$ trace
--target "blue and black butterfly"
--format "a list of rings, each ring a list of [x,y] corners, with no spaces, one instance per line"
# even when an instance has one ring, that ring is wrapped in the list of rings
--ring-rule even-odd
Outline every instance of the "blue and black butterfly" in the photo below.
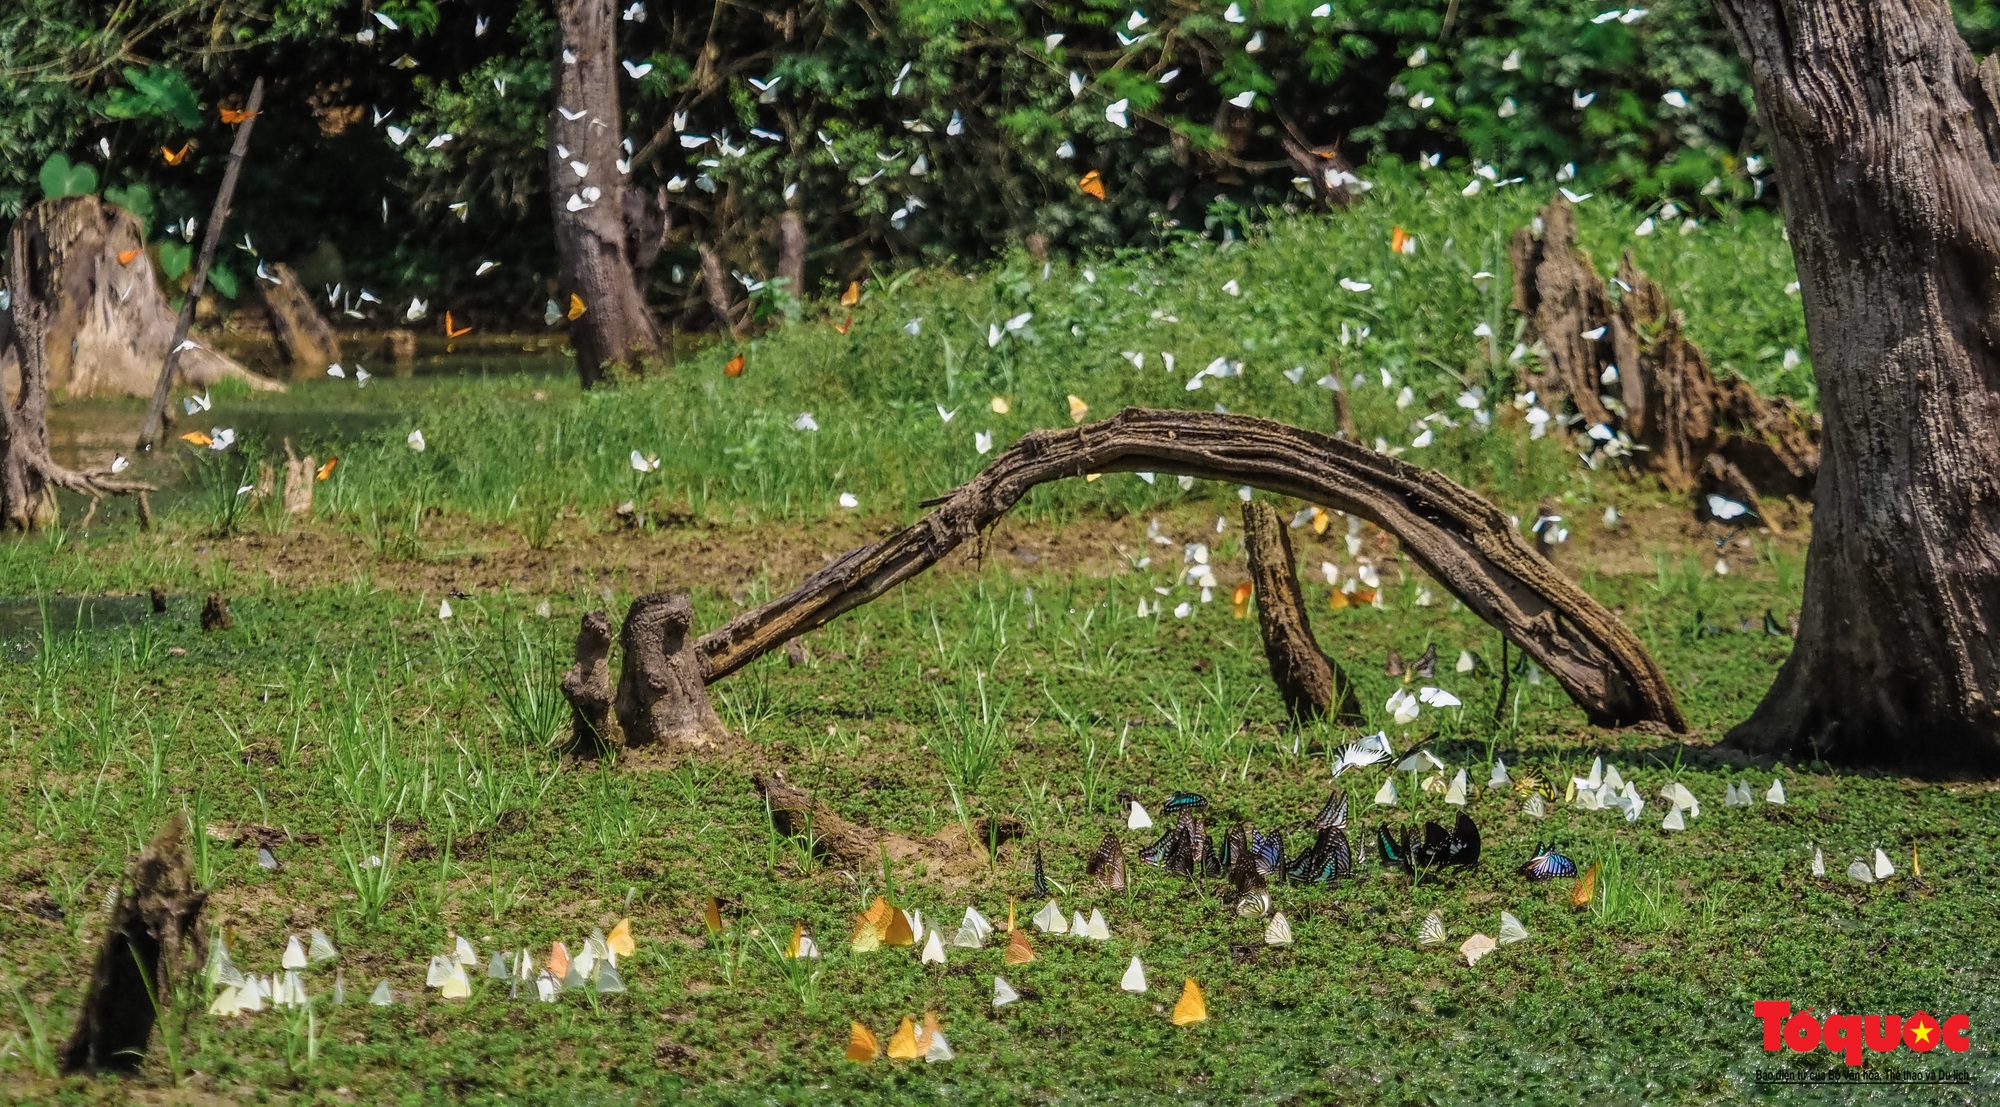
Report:
[[[1190,811],[1209,806],[1209,801],[1203,796],[1189,792],[1174,792],[1165,802],[1162,808],[1163,815],[1173,816],[1185,811]]]
[[[1261,876],[1269,877],[1283,873],[1285,867],[1284,842],[1281,833],[1275,830],[1270,832],[1255,834],[1251,846],[1256,869]]]
[[[1538,844],[1535,855],[1517,870],[1518,874],[1535,883],[1561,878],[1575,878],[1578,870],[1573,860],[1554,850],[1551,846]]]
[[[1448,866],[1470,869],[1477,866],[1480,857],[1481,841],[1479,830],[1466,813],[1459,812],[1453,830],[1447,831],[1436,822],[1426,822],[1424,829],[1424,842],[1416,851],[1416,862],[1423,867]]]
[[[1409,873],[1414,873],[1414,863],[1411,855],[1410,834],[1406,827],[1399,836],[1392,835],[1387,827],[1378,828],[1377,843],[1381,861],[1385,869],[1394,869]]]
[[[1046,876],[1042,850],[1038,846],[1035,852],[1034,876],[1031,891],[1035,898],[1045,898],[1049,896],[1049,888]]]
[[[1141,853],[1142,860],[1176,874],[1192,878],[1198,873],[1213,875],[1219,873],[1219,859],[1201,821],[1183,807],[1175,825]]]
[[[1319,831],[1312,846],[1293,863],[1286,875],[1295,883],[1325,884],[1353,875],[1353,856],[1351,844],[1344,830],[1336,827],[1329,827]]]

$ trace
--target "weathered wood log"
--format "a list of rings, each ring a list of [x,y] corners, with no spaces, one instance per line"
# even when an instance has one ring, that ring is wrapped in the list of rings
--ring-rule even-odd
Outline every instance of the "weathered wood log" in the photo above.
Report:
[[[225,631],[233,629],[233,619],[227,598],[220,593],[212,593],[207,599],[200,613],[200,626],[202,631],[207,632],[220,630]]]
[[[307,292],[293,271],[283,263],[266,263],[263,268],[269,277],[259,276],[255,281],[271,325],[274,339],[296,370],[315,377],[329,365],[343,360],[339,340],[333,329],[318,309],[315,298]]]
[[[714,711],[706,693],[703,666],[691,637],[692,605],[684,594],[652,593],[634,599],[621,629],[621,674],[613,704],[628,747],[660,745],[669,749],[684,747],[705,750],[722,746],[730,736]]]
[[[1358,515],[1395,534],[1415,562],[1477,615],[1498,628],[1550,672],[1597,725],[1655,724],[1680,733],[1687,728],[1669,683],[1636,636],[1595,600],[1529,548],[1500,509],[1441,474],[1321,434],[1247,416],[1129,409],[1110,419],[1065,430],[1032,432],[1019,440],[967,483],[935,502],[936,510],[882,542],[851,551],[810,576],[792,591],[740,616],[701,638],[696,647],[702,678],[712,683],[796,636],[877,598],[935,563],[992,524],[1038,483],[1097,472],[1162,471],[1252,486]]]
[[[1343,724],[1359,724],[1363,719],[1353,684],[1336,663],[1320,650],[1314,638],[1297,578],[1294,554],[1283,521],[1268,503],[1253,500],[1242,505],[1244,540],[1255,595],[1259,625],[1271,673],[1291,718],[1296,722],[1314,721],[1331,713]]]
[[[758,776],[755,784],[766,799],[778,831],[789,836],[810,838],[816,851],[848,868],[875,867],[885,855],[891,863],[902,864],[925,857],[942,855],[944,851],[935,839],[919,839],[863,826],[846,819],[829,807],[783,779],[782,775]]]
[[[569,751],[579,756],[596,757],[612,749],[615,743],[610,720],[613,697],[608,658],[612,637],[608,616],[602,611],[590,611],[583,616],[575,645],[575,663],[561,681],[561,690],[572,707],[573,718]]]
[[[68,1073],[109,1070],[135,1073],[143,1064],[157,1015],[164,1011],[178,1018],[176,982],[197,969],[205,953],[199,930],[207,893],[197,888],[185,842],[188,829],[182,817],[175,814],[144,849],[129,873],[130,886],[117,897],[75,1028],[62,1054],[62,1069]]]

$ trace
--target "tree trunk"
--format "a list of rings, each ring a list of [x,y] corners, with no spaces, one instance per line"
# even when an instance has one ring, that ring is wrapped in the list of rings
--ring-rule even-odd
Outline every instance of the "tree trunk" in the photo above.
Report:
[[[609,671],[608,656],[612,638],[608,616],[602,611],[590,611],[583,616],[575,646],[575,663],[561,681],[561,690],[573,708],[570,752],[583,757],[598,757],[615,745],[611,724],[613,689]]]
[[[559,286],[583,301],[585,312],[573,321],[571,335],[581,382],[586,389],[601,379],[606,363],[634,368],[660,350],[660,333],[643,300],[625,218],[625,176],[619,165],[623,132],[617,83],[622,73],[615,45],[617,8],[613,0],[557,0],[555,6],[561,32],[556,63],[556,110],[549,115],[551,197],[559,258]]]
[[[47,200],[28,209],[16,222],[12,243],[33,241],[39,246],[32,260],[10,245],[10,287],[17,302],[28,282],[24,263],[33,260],[34,296],[48,300],[48,317],[41,357],[50,398],[150,395],[172,339],[175,317],[159,287],[136,217],[91,195]],[[256,374],[198,343],[182,352],[178,376],[185,384],[204,389],[223,379],[237,379],[258,390],[283,390],[283,385]],[[17,349],[0,343],[0,377],[21,367]],[[18,386],[10,381],[6,390],[9,399],[18,399]]]
[[[1358,725],[1364,721],[1353,686],[1340,667],[1322,652],[1315,641],[1297,579],[1295,557],[1282,520],[1268,503],[1250,500],[1242,508],[1244,540],[1256,601],[1260,630],[1272,676],[1290,717],[1296,722],[1311,721],[1333,713],[1341,724]]]
[[[718,332],[734,339],[741,338],[735,320],[735,311],[729,277],[718,252],[708,243],[700,243],[697,247],[706,299],[715,318]]]
[[[330,365],[342,360],[340,345],[332,328],[319,311],[313,297],[307,293],[291,269],[281,262],[264,266],[271,278],[258,277],[255,281],[268,315],[277,344],[301,376],[316,376]]]
[[[1873,765],[1929,774],[2000,774],[2000,390],[2000,60],[1980,66],[1958,36],[1945,0],[1717,0],[1753,77],[1759,121],[1773,145],[1776,178],[1798,270],[1825,428],[1797,645],[1758,709],[1727,740],[1738,749],[1775,757]]]
[[[73,1035],[62,1053],[62,1069],[70,1073],[109,1070],[137,1072],[143,1064],[157,1014],[173,1011],[182,993],[175,985],[185,974],[195,970],[204,956],[198,928],[207,893],[197,889],[185,843],[188,827],[178,814],[163,827],[134,864],[129,879],[132,886],[116,900]]]
[[[58,519],[57,487],[90,496],[151,490],[150,484],[116,479],[109,467],[73,471],[56,464],[50,457],[47,418],[53,380],[70,380],[79,372],[104,371],[104,364],[92,360],[113,333],[132,339],[133,328],[112,331],[113,320],[133,321],[134,316],[107,316],[109,274],[117,264],[116,251],[139,248],[137,224],[130,215],[88,197],[73,197],[41,203],[18,218],[8,240],[9,325],[18,382],[11,397],[0,397],[0,529],[33,531]],[[147,268],[145,273],[128,275],[129,299],[145,301],[140,284],[160,308],[154,323],[171,326]],[[140,370],[138,395],[150,387],[155,361],[130,362]],[[112,345],[130,351],[129,341]],[[135,267],[145,255],[132,258]]]
[[[707,749],[720,746],[730,738],[706,695],[703,666],[691,635],[692,607],[686,595],[655,593],[634,599],[619,635],[623,658],[614,707],[628,747],[653,745]]]
[[[788,210],[780,215],[780,250],[776,276],[784,281],[786,294],[802,302],[806,296],[805,281],[805,266],[807,246],[807,236],[803,216],[797,210]]]

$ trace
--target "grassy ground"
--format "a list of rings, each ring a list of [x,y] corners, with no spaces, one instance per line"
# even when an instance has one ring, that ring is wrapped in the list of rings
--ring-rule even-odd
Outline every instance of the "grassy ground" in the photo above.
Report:
[[[273,512],[195,493],[151,536],[115,523],[0,546],[0,592],[46,601],[39,648],[12,646],[0,688],[6,1087],[19,1100],[746,1102],[1720,1102],[1744,1099],[1758,1075],[1832,1073],[1832,1056],[1766,1056],[1751,1003],[1776,998],[1821,1011],[1971,1013],[1974,1052],[1871,1056],[1869,1075],[1970,1074],[1978,1088],[1923,1092],[1926,1101],[1969,1102],[1995,1082],[1979,1029],[1995,1017],[1994,897],[2000,803],[1989,789],[1832,774],[1813,764],[1730,768],[1703,751],[1759,697],[1790,645],[1761,625],[1796,608],[1805,532],[1734,534],[1698,527],[1681,506],[1511,428],[1443,432],[1425,457],[1516,511],[1562,495],[1574,534],[1557,559],[1640,633],[1670,675],[1698,732],[1690,741],[1590,729],[1552,682],[1452,671],[1460,649],[1497,665],[1498,641],[1368,528],[1358,537],[1384,582],[1382,608],[1330,610],[1321,562],[1355,574],[1344,528],[1295,532],[1320,641],[1360,685],[1368,726],[1287,731],[1253,627],[1232,612],[1228,589],[1243,578],[1233,489],[1119,478],[1040,491],[985,546],[811,636],[805,666],[769,657],[713,689],[745,750],[711,765],[595,767],[564,761],[550,745],[567,720],[554,686],[577,615],[665,585],[690,590],[706,627],[873,535],[978,467],[972,434],[1066,424],[1070,392],[1103,414],[1126,402],[1214,403],[1325,427],[1324,359],[1398,378],[1356,392],[1363,434],[1409,442],[1408,422],[1472,384],[1505,389],[1504,232],[1528,213],[1526,195],[1470,200],[1390,183],[1371,205],[1333,222],[1286,224],[1247,246],[1039,275],[1025,266],[975,282],[935,275],[873,293],[844,337],[822,319],[759,341],[742,380],[721,378],[717,349],[660,381],[582,398],[558,380],[382,381],[363,396],[427,432],[419,455],[399,422],[312,444],[343,457],[312,519],[291,525]],[[1122,832],[1136,881],[1114,896],[1083,877],[1083,859],[1135,795],[1153,809],[1176,788],[1208,794],[1215,821],[1297,830],[1326,797],[1331,750],[1378,726],[1484,781],[1492,758],[1560,785],[1603,755],[1649,799],[1637,822],[1557,804],[1537,822],[1513,792],[1473,789],[1487,860],[1476,872],[1409,881],[1366,859],[1352,883],[1275,892],[1298,944],[1271,949],[1225,894],[1136,864],[1148,834]],[[288,933],[324,928],[339,948],[350,1001],[332,1005],[330,968],[309,973],[313,1015],[196,1016],[137,1082],[56,1082],[39,1070],[67,1030],[109,892],[150,830],[177,811],[199,825],[284,827],[275,873],[248,848],[201,839],[211,914],[243,968],[275,972]],[[1774,349],[1803,344],[1775,229],[1754,221],[1635,241],[1717,356],[1783,385]],[[1040,962],[1004,968],[997,945],[924,967],[910,951],[848,952],[853,916],[881,893],[954,927],[965,906],[1026,917],[1037,849],[1067,910],[1102,908],[1115,936],[1107,945],[1037,935]],[[426,961],[463,933],[481,953],[581,939],[629,914],[639,940],[622,996],[525,1003],[484,980],[461,1002],[422,989]],[[1005,817],[1023,829],[989,860],[960,849],[929,865],[840,871],[774,831],[748,776],[776,767],[853,819],[948,840],[969,820]],[[857,1066],[840,1059],[851,1018],[879,1034],[935,1009],[960,1057],[950,1064]],[[1414,658],[1435,644],[1441,684],[1465,703],[1392,726],[1387,650]],[[1345,775],[1362,839],[1452,810],[1403,773],[1399,808],[1370,807],[1384,769]],[[1572,909],[1569,880],[1533,886],[1512,873],[1542,840],[1607,870],[1590,908]],[[159,586],[174,596],[166,616],[73,630],[62,601]],[[828,952],[807,978],[749,935],[785,937],[802,920]],[[1455,946],[1516,914],[1532,935],[1468,968]],[[1186,543],[1208,543],[1221,588],[1206,606],[1178,577]],[[1661,831],[1659,789],[1678,779],[1704,804],[1688,832]],[[1790,804],[1723,808],[1724,782],[1777,779]],[[1185,977],[1207,990],[1211,1021],[1177,1029],[1167,1014]],[[1880,845],[1904,874],[1874,887],[1840,874]],[[1585,205],[1601,259],[1638,216]],[[232,596],[236,629],[201,634],[195,611],[212,590]],[[219,396],[217,417],[314,402],[310,388],[274,400]],[[1245,376],[1182,388],[1210,357],[1243,357]],[[1847,1101],[1898,1088],[1770,1091],[1771,1099]],[[1488,315],[1503,337],[1500,364],[1482,363],[1471,325]],[[1033,308],[1034,322],[988,351],[984,324]],[[1446,947],[1418,946],[1417,925],[1435,909],[1451,933]],[[700,911],[720,896],[735,939],[712,940]],[[1153,983],[1146,997],[1116,987],[1134,953]],[[1387,254],[1390,224],[1422,235],[1415,258]],[[662,454],[661,471],[638,478],[625,459],[634,447]],[[359,1002],[383,978],[401,994],[389,1010]],[[1372,299],[1329,289],[1348,274],[1376,283]],[[996,972],[1026,998],[991,1008]],[[1483,295],[1467,275],[1483,267],[1503,278]],[[637,500],[643,526],[618,522],[621,499]],[[1807,876],[1814,842],[1833,875]],[[1144,338],[1146,369],[1118,360]]]

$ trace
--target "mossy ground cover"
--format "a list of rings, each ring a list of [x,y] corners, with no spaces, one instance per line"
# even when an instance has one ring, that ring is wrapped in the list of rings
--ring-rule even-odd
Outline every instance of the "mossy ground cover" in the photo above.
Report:
[[[1556,495],[1573,532],[1556,559],[1639,633],[1673,680],[1696,731],[1688,738],[1592,729],[1551,680],[1500,682],[1498,639],[1368,527],[1358,537],[1382,580],[1382,605],[1332,609],[1320,562],[1356,572],[1345,526],[1294,531],[1319,640],[1359,684],[1366,726],[1287,729],[1254,628],[1229,602],[1242,568],[1234,489],[1120,475],[1040,491],[973,557],[963,557],[809,636],[805,665],[770,656],[712,689],[743,750],[703,763],[574,763],[555,749],[567,712],[554,688],[578,614],[664,586],[690,589],[703,627],[786,587],[820,560],[901,521],[979,465],[971,435],[1067,424],[1068,393],[1105,413],[1126,402],[1213,404],[1329,428],[1321,365],[1394,378],[1354,392],[1363,437],[1409,446],[1409,422],[1475,384],[1504,399],[1510,319],[1470,273],[1505,273],[1502,233],[1526,214],[1385,187],[1382,207],[1164,261],[1110,260],[1041,281],[1037,267],[878,286],[843,336],[839,310],[760,339],[740,382],[719,375],[726,348],[684,362],[671,377],[585,397],[544,378],[370,384],[394,425],[312,443],[343,458],[306,521],[192,494],[149,536],[115,521],[0,547],[0,592],[47,603],[50,625],[15,629],[0,683],[6,1086],[19,1099],[79,1101],[984,1102],[1724,1102],[1745,1098],[1758,1075],[1839,1073],[1833,1055],[1767,1056],[1750,1004],[1764,998],[1839,1012],[1970,1012],[1974,1051],[1871,1056],[1868,1075],[1966,1074],[1981,1084],[1923,1096],[1990,1094],[1993,1068],[1978,1031],[1994,1014],[1995,797],[1990,789],[1834,773],[1814,764],[1732,767],[1705,751],[1756,702],[1791,645],[1763,626],[1796,610],[1806,531],[1728,533],[1627,477],[1585,469],[1553,438],[1532,442],[1503,407],[1490,431],[1466,423],[1413,452],[1525,516]],[[151,830],[178,812],[199,826],[284,828],[273,872],[249,848],[198,836],[210,918],[245,969],[275,971],[288,934],[321,927],[340,949],[349,1002],[331,1003],[332,967],[308,973],[313,1012],[191,1018],[172,1058],[157,1047],[138,1080],[58,1081],[37,1071],[74,1012],[108,893]],[[1341,745],[1376,728],[1468,771],[1486,859],[1476,871],[1407,879],[1372,858],[1372,832],[1454,812],[1407,773],[1395,808],[1370,805],[1385,768],[1345,774],[1364,856],[1355,881],[1273,892],[1298,941],[1272,948],[1217,881],[1187,882],[1138,863],[1122,797],[1201,791],[1216,829],[1247,819],[1301,848]],[[1749,225],[1639,241],[1719,360],[1769,365],[1798,329],[1775,229]],[[966,905],[1027,919],[1036,850],[1066,910],[1104,911],[1110,943],[1036,934],[1038,962],[1005,968],[997,944],[925,967],[912,950],[848,951],[853,916],[882,893],[953,930]],[[638,938],[622,995],[530,1003],[483,979],[464,1002],[422,988],[426,961],[463,933],[481,952],[569,943],[629,915]],[[971,863],[840,868],[776,832],[749,777],[775,767],[850,818],[920,836],[1010,819],[1021,835]],[[850,1019],[882,1035],[927,1008],[939,1012],[959,1059],[939,1065],[843,1062]],[[1431,644],[1460,707],[1389,719],[1388,650],[1414,660]],[[1649,800],[1638,820],[1562,804],[1563,785],[1602,756]],[[1571,881],[1531,885],[1512,871],[1544,840],[1606,871],[1590,908],[1571,907]],[[62,601],[155,587],[172,595],[167,614],[77,628]],[[1130,892],[1103,891],[1082,874],[1085,854],[1115,828],[1134,863]],[[1528,818],[1517,791],[1482,787],[1492,758],[1555,784],[1547,819]],[[1455,946],[1515,914],[1531,934],[1468,968]],[[771,954],[802,920],[827,952],[810,979]],[[1686,832],[1662,831],[1660,788],[1677,779],[1703,802]],[[1148,346],[1148,369],[1122,361],[1158,310],[1203,322]],[[1188,544],[1206,543],[1221,586],[1207,605],[1181,575]],[[1211,1019],[1182,1029],[1167,1017],[1185,977],[1206,989]],[[217,420],[312,399],[307,388],[282,398],[217,397]],[[1879,845],[1902,873],[1869,887],[1841,875]],[[1247,372],[1188,393],[1184,380],[1215,356],[1243,357]],[[236,628],[202,634],[195,611],[216,590],[231,596]],[[1032,333],[985,346],[985,326],[1033,308]],[[1386,253],[1391,223],[1429,234],[1414,259]],[[1764,1093],[1837,1099],[1908,1094],[1877,1087]],[[1133,954],[1152,978],[1145,997],[1116,987]],[[1451,934],[1442,948],[1415,941],[1431,910]],[[732,925],[719,942],[701,918],[712,894]],[[1487,352],[1471,332],[1488,308],[1503,341]],[[1593,233],[1616,245],[1628,214],[1609,209]],[[1723,807],[1729,781],[1750,781],[1757,805]],[[1334,290],[1339,275],[1376,282],[1373,300]],[[382,978],[401,994],[389,1009],[363,1002]],[[634,473],[629,450],[660,453],[659,472]],[[1025,997],[992,1009],[996,973]],[[1829,877],[1808,876],[1813,843],[1825,850]],[[1457,673],[1459,651],[1479,654],[1486,671]],[[1779,778],[1790,802],[1760,801]]]

